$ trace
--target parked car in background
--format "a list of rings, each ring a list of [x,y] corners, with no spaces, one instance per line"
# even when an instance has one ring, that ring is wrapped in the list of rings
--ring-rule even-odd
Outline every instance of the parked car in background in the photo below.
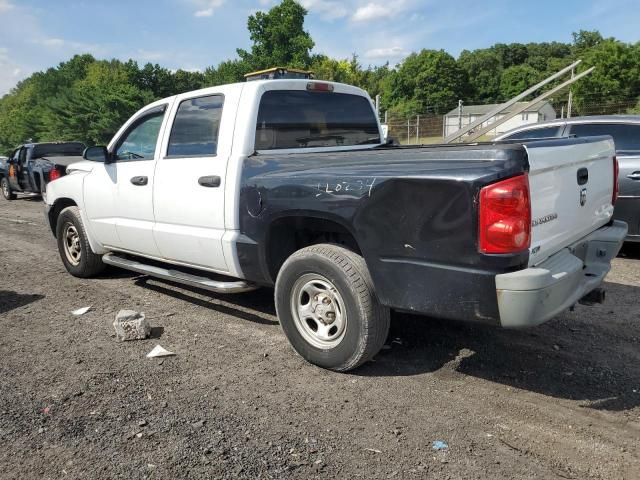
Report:
[[[59,143],[28,143],[16,148],[5,162],[0,163],[0,190],[7,201],[15,199],[17,193],[46,194],[46,184],[50,181],[65,175],[67,166],[75,162],[81,161],[85,145],[79,142],[63,142]]]
[[[2,175],[2,173],[6,170],[8,159],[8,157],[4,156],[0,156],[0,179]]]
[[[579,137],[609,135],[613,137],[619,164],[619,198],[614,210],[614,218],[627,222],[629,229],[626,241],[640,242],[640,115],[613,115],[611,116],[590,116],[556,120],[514,129],[496,138],[496,140],[525,140],[545,138],[574,136]]]

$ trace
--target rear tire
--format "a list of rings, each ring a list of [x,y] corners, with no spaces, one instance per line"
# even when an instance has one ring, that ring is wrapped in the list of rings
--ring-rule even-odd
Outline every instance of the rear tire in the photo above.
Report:
[[[295,350],[307,361],[320,367],[343,372],[356,368],[372,358],[381,349],[388,334],[390,319],[390,310],[380,304],[374,290],[372,281],[364,260],[361,256],[343,247],[331,244],[320,244],[300,249],[287,259],[280,270],[276,281],[275,301],[278,318],[285,334]]]
[[[18,197],[16,195],[13,191],[12,193],[7,177],[3,177],[0,181],[0,189],[4,198],[9,201],[14,200]]]
[[[95,276],[104,270],[106,266],[102,261],[101,256],[94,253],[91,249],[78,207],[72,206],[64,209],[58,217],[56,227],[56,234],[59,253],[63,263],[68,272],[75,277],[88,278]]]

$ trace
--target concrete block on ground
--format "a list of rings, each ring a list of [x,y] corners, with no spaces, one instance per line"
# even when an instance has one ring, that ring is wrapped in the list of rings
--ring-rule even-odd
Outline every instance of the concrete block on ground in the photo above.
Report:
[[[147,321],[146,321],[144,313],[137,312],[132,310],[120,310],[116,315],[115,321],[113,323],[118,340],[122,341],[141,340],[146,338],[150,335],[151,329]]]

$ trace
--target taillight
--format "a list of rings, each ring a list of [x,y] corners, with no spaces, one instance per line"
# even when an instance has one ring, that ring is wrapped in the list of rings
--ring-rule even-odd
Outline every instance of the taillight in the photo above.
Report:
[[[612,201],[612,205],[616,205],[615,204],[618,198],[619,192],[619,165],[616,155],[613,158],[613,186]]]
[[[528,177],[525,173],[524,174],[486,186],[480,191],[479,208],[479,250],[483,253],[494,253],[501,254],[518,252],[529,248],[531,239],[531,210]]]
[[[49,175],[49,181],[53,181],[57,179],[61,178],[62,174],[61,174],[60,170],[54,167],[50,172]]]

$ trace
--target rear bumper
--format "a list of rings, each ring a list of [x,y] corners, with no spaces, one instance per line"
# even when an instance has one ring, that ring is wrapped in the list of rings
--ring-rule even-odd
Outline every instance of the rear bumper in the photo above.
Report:
[[[534,326],[543,323],[574,304],[601,284],[611,267],[611,260],[618,254],[627,234],[627,223],[615,221],[610,224],[597,230],[581,240],[557,253],[537,266],[514,272],[495,276],[500,323],[504,327],[514,328]]]

